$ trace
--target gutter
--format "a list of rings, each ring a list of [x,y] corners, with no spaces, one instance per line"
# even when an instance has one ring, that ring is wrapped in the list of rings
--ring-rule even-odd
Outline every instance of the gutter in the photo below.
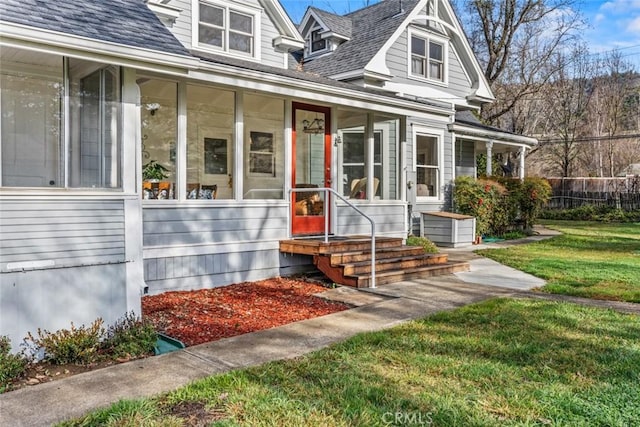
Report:
[[[153,70],[176,69],[173,73],[181,73],[177,70],[186,70],[198,68],[199,60],[190,56],[188,52],[183,55],[175,53],[167,53],[141,47],[129,46],[107,41],[99,41],[94,39],[27,26],[4,21],[0,21],[0,40],[3,45],[34,50],[44,52],[51,52],[80,57],[92,56],[96,58],[101,57],[107,57],[115,64],[140,68],[141,64],[154,64]]]
[[[457,123],[447,124],[449,132],[456,133],[484,138],[491,140],[511,142],[530,146],[534,146],[538,144],[538,140],[535,138],[518,135],[502,131],[485,129]]]

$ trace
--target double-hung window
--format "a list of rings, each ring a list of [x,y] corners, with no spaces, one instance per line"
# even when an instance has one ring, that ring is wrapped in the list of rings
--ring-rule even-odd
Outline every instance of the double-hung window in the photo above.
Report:
[[[326,48],[326,40],[321,37],[321,29],[316,29],[311,32],[310,37],[311,47],[311,51],[312,53],[325,50]]]
[[[256,27],[257,14],[251,11],[237,9],[220,4],[207,1],[198,1],[197,15],[197,36],[194,41],[198,47],[209,48],[239,55],[257,57]]]
[[[443,161],[441,140],[442,142],[442,135],[436,131],[432,132],[425,132],[419,130],[414,133],[415,151],[415,166],[417,175],[416,180],[417,188],[416,193],[418,197],[440,197],[440,190],[442,179],[442,165]]]
[[[425,36],[414,34],[410,34],[411,42],[410,63],[411,75],[418,77],[436,81],[446,83],[446,46],[444,42]]]

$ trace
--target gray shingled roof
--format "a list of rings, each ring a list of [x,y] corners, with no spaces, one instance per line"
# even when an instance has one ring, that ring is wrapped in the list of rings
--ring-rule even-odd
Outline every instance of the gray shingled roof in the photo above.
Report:
[[[464,110],[466,111],[456,111],[455,116],[455,123],[464,125],[472,127],[511,135],[522,136],[518,134],[511,132],[495,127],[483,124],[471,111]]]
[[[339,46],[332,54],[316,58],[304,63],[304,70],[328,76],[364,68],[406,18],[408,14],[417,6],[418,0],[385,0],[370,6],[345,15],[352,20],[352,38]]]
[[[250,61],[215,54],[192,51],[192,55],[205,61],[259,72],[274,75],[315,83],[333,87],[338,87],[351,90],[383,96],[388,98],[408,100],[423,105],[427,105],[441,107],[441,105],[422,99],[419,100],[400,97],[389,91],[370,88],[366,88],[351,83],[343,82],[332,79],[316,74],[290,68],[285,69],[270,66]]]
[[[309,7],[322,21],[326,25],[330,31],[348,38],[351,38],[352,34],[352,21],[350,17],[337,15],[314,7]]]
[[[144,48],[173,54],[188,55],[188,52],[145,4],[143,0],[0,0],[0,21],[4,21],[77,36],[134,47]]]

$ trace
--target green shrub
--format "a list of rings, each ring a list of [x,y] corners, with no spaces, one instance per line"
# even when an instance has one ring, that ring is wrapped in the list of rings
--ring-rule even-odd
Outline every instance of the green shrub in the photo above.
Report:
[[[11,354],[11,347],[9,338],[6,336],[0,336],[0,394],[10,389],[11,383],[14,380],[18,378],[24,373],[27,363],[26,359],[21,355]]]
[[[101,338],[104,335],[103,320],[99,318],[89,327],[82,326],[76,327],[72,321],[70,329],[60,329],[54,333],[38,328],[37,333],[37,339],[29,332],[27,338],[25,338],[25,345],[31,349],[35,355],[40,349],[44,349],[44,360],[48,361],[54,364],[79,364],[83,365],[97,361]]]
[[[111,356],[118,358],[125,357],[139,357],[152,353],[157,339],[157,334],[152,324],[136,316],[134,312],[130,312],[107,329],[106,337],[102,344],[102,349]]]
[[[425,253],[438,253],[439,251],[435,244],[425,237],[420,237],[411,235],[406,238],[406,246],[420,246],[424,248]]]
[[[604,206],[584,205],[579,207],[570,209],[546,209],[540,212],[540,218],[555,220],[590,221],[605,222],[640,222],[640,210],[632,211],[625,211],[612,207]]]
[[[518,204],[520,212],[520,217],[523,223],[525,230],[531,229],[535,221],[538,217],[544,205],[551,199],[552,191],[550,184],[546,179],[535,177],[526,177],[521,184],[517,196]]]
[[[44,355],[43,360],[56,364],[87,364],[106,359],[114,359],[145,356],[152,353],[157,340],[157,334],[152,324],[137,317],[131,312],[125,315],[105,331],[103,327],[103,320],[99,318],[88,328],[84,326],[76,327],[72,321],[70,329],[61,329],[54,333],[38,328],[36,338],[29,332],[24,341],[26,349],[33,357],[43,351]]]
[[[506,228],[506,224],[510,222],[508,218],[508,203],[504,198],[508,194],[506,188],[497,182],[492,180],[478,180],[466,176],[456,177],[453,195],[454,203],[454,210],[458,213],[474,216],[476,219],[476,233],[479,235],[484,235],[489,233],[496,234],[491,226],[501,229]]]

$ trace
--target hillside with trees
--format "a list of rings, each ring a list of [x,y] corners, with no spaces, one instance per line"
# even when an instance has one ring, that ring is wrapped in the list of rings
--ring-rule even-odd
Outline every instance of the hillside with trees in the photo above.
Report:
[[[468,37],[496,97],[496,102],[483,108],[479,116],[483,122],[512,132],[536,137],[541,142],[538,147],[527,153],[527,170],[529,175],[569,177],[574,176],[614,177],[630,164],[640,162],[640,75],[622,48],[599,55],[593,54],[580,38],[580,31],[586,27],[583,18],[576,10],[576,0],[457,0],[455,4],[467,31]]]

